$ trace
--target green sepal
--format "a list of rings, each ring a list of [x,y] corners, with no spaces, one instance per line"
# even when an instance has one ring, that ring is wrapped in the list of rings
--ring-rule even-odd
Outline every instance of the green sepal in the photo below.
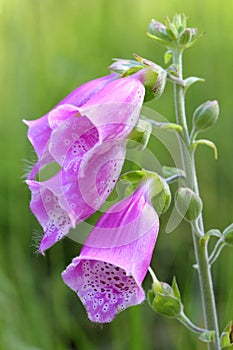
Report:
[[[194,83],[199,82],[204,82],[205,80],[205,79],[197,77],[192,77],[194,76],[187,78],[184,80],[185,88],[185,93],[189,88],[189,87],[193,85]]]
[[[148,33],[159,39],[163,40],[166,44],[172,40],[172,38],[170,37],[166,27],[163,23],[159,22],[154,19],[153,18],[149,24],[148,29]]]
[[[197,38],[198,30],[197,28],[185,28],[181,34],[180,32],[179,39],[179,43],[181,47],[186,48],[187,48],[193,45],[195,42]]]
[[[167,31],[167,32],[173,40],[176,40],[178,37],[178,29],[175,23],[174,24],[172,19],[172,21],[168,18],[170,17],[166,17],[165,19],[165,23]]]
[[[196,141],[195,141],[191,144],[190,149],[191,151],[195,151],[198,145],[205,145],[213,149],[214,153],[214,157],[216,161],[218,157],[218,155],[217,148],[215,144],[212,141],[204,139],[200,139]]]
[[[136,189],[138,185],[145,176],[145,174],[143,170],[133,170],[135,171],[130,171],[120,176],[120,180],[123,182],[129,183],[126,190],[126,195],[130,195]]]
[[[176,13],[173,17],[172,21],[175,26],[176,27],[179,34],[183,32],[182,31],[186,28],[187,24],[187,18],[185,14],[183,13]]]
[[[154,94],[151,88],[152,87],[146,86],[145,87],[145,92],[144,99],[144,103],[147,102],[148,102],[154,99]]]
[[[167,41],[156,36],[148,32],[146,34],[152,39],[156,41],[156,43],[160,44],[162,46],[168,48],[166,47],[170,47],[169,42],[170,42],[169,38],[168,41]]]
[[[146,148],[150,138],[152,130],[152,126],[150,122],[146,119],[143,119],[139,118],[139,119],[135,126],[133,130],[128,137],[128,139],[134,141],[134,144],[131,144],[130,141],[128,142],[127,147],[130,148],[135,148],[135,142],[137,150],[142,151]]]
[[[142,180],[149,181],[151,182],[151,189],[150,194],[152,201],[153,206],[159,215],[163,213],[167,210],[170,205],[171,201],[171,194],[169,186],[164,178],[154,172],[148,171],[144,169],[138,170],[128,172],[120,176],[121,181],[130,183],[126,189],[126,195],[130,195],[137,187]]]
[[[163,175],[166,179],[172,177],[176,177],[174,176],[185,178],[185,172],[181,169],[174,167],[163,166],[162,169]]]
[[[152,304],[153,310],[162,315],[165,316],[172,318],[177,318],[180,314],[182,311],[182,305],[178,299],[174,297],[167,295],[157,293],[154,299]]]
[[[130,76],[136,73],[144,67],[134,66],[136,67],[132,67],[127,70],[121,75],[122,77],[122,78]]]
[[[135,73],[141,69],[144,68],[143,64],[140,63],[140,62],[133,60],[131,60],[121,59],[116,58],[112,60],[116,61],[115,62],[111,64],[109,68],[111,71],[121,75],[122,76],[127,76]]]
[[[141,63],[145,67],[149,68],[156,73],[159,74],[163,68],[155,63],[136,54],[133,54],[133,55],[137,61]]]
[[[213,341],[215,337],[215,333],[214,331],[210,331],[208,330],[204,332],[199,336],[199,340],[200,340],[207,343],[213,342]]]
[[[170,205],[171,201],[171,194],[169,186],[164,178],[157,174],[158,173],[151,172],[147,172],[148,176],[154,177],[153,178],[154,182],[154,186],[152,194],[152,203],[155,209],[159,215],[166,212]]]
[[[153,98],[157,99],[161,96],[164,91],[166,85],[167,77],[167,72],[160,66],[151,61],[144,58],[134,53],[134,57],[142,64],[143,64],[145,68],[147,68],[146,72],[144,74],[143,78],[143,82],[144,86],[148,88],[146,92],[145,98],[145,102],[151,100],[152,96],[151,91],[153,94]]]
[[[182,133],[183,128],[182,127],[181,125],[175,123],[159,122],[153,121],[153,125],[157,127],[162,129],[166,129],[170,131],[176,131],[180,133]]]
[[[221,335],[220,340],[221,345],[221,349],[225,349],[225,350],[233,348],[233,321],[231,320],[224,329]]]
[[[181,296],[180,292],[176,279],[175,275],[173,278],[172,284],[172,288],[174,293],[174,295],[177,299],[181,300]]]
[[[230,245],[233,245],[233,224],[229,225],[223,232],[223,236],[226,243]]]
[[[167,79],[167,72],[165,70],[161,70],[158,74],[156,82],[152,90],[154,94],[154,98],[157,99],[163,94],[166,85]]]
[[[152,201],[153,206],[158,214],[159,215],[165,213],[169,207],[171,202],[171,195],[169,187],[165,181],[163,190],[155,196],[153,196]]]
[[[154,291],[150,289],[149,291],[148,289],[147,296],[147,300],[150,306],[152,307],[153,303],[153,302],[155,295]]]

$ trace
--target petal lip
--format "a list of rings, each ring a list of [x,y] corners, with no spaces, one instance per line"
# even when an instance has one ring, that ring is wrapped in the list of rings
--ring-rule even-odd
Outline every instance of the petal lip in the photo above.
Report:
[[[119,312],[130,306],[142,303],[146,297],[141,286],[137,284],[133,277],[129,275],[121,268],[105,261],[86,257],[81,258],[83,259],[74,259],[72,264],[62,273],[62,277],[65,283],[72,289],[76,291],[83,304],[87,310],[88,316],[91,321],[101,323],[108,323],[112,321]]]
[[[32,194],[31,199],[30,205],[30,209],[37,219],[42,227],[44,232],[40,245],[39,250],[42,255],[44,252],[67,234],[72,226],[72,224],[68,215],[61,207],[58,202],[58,198],[47,186],[46,188],[46,183],[40,183],[36,181],[29,180],[25,182],[27,183]]]

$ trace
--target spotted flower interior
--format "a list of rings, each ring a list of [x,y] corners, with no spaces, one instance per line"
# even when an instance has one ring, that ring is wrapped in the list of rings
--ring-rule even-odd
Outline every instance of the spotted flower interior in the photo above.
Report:
[[[130,306],[134,305],[138,303],[138,294],[142,294],[142,290],[138,286],[132,276],[127,276],[125,270],[119,267],[106,262],[93,260],[81,260],[75,269],[75,275],[80,277],[76,278],[76,287],[77,293],[88,313],[88,317],[94,322],[99,322],[104,323],[111,322],[118,312],[119,312]]]

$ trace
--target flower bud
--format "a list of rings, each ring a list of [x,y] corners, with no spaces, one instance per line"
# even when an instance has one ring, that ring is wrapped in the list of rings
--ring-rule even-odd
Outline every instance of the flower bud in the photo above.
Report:
[[[176,193],[176,199],[175,204],[178,211],[180,215],[184,216],[184,218],[188,221],[192,221],[196,219],[197,219],[201,212],[203,207],[201,198],[190,189],[189,188],[185,188],[181,188],[180,187]]]
[[[179,39],[179,44],[183,46],[185,46],[185,45],[190,43],[196,38],[197,34],[197,29],[195,28],[187,28],[180,34]]]
[[[183,310],[183,306],[179,296],[177,296],[173,289],[169,284],[162,282],[160,282],[160,286],[156,288],[153,284],[152,288],[153,289],[148,291],[148,301],[153,310],[161,315],[173,318],[178,318],[180,314],[181,314]]]
[[[218,103],[215,99],[214,101],[208,101],[200,105],[195,111],[193,117],[193,124],[195,128],[196,131],[203,131],[214,125],[218,118],[219,114],[219,107]]]
[[[157,20],[152,19],[150,23],[148,28],[148,32],[154,36],[165,41],[171,41],[171,39],[168,34],[166,26],[160,22],[156,21]]]
[[[223,232],[223,235],[226,243],[230,245],[233,245],[233,224],[229,225]]]

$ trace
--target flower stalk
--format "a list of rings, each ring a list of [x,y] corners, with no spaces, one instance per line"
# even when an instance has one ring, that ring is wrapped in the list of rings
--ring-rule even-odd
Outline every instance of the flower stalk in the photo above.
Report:
[[[199,238],[200,234],[204,236],[204,227],[202,215],[201,213],[200,216],[195,220],[195,224],[191,224],[193,238],[193,242],[199,279],[201,296],[203,308],[203,314],[206,329],[213,330],[215,333],[214,341],[208,344],[208,350],[221,350],[220,344],[219,331],[215,299],[212,278],[210,268],[207,247],[207,240]],[[184,89],[181,85],[174,83],[174,93],[176,117],[176,123],[181,125],[183,130],[182,135],[184,143],[180,142],[181,152],[184,169],[186,173],[187,185],[194,184],[192,189],[199,197],[199,192],[197,176],[194,155],[190,150],[190,155],[192,160],[192,166],[191,170],[187,168],[189,166],[189,162],[187,161],[183,147],[185,146],[190,149],[190,141],[191,139],[188,128],[185,110],[185,93]],[[183,81],[182,62],[182,50],[178,49],[173,49],[173,62],[177,70],[179,79]],[[199,232],[196,232],[195,226],[197,227]]]

